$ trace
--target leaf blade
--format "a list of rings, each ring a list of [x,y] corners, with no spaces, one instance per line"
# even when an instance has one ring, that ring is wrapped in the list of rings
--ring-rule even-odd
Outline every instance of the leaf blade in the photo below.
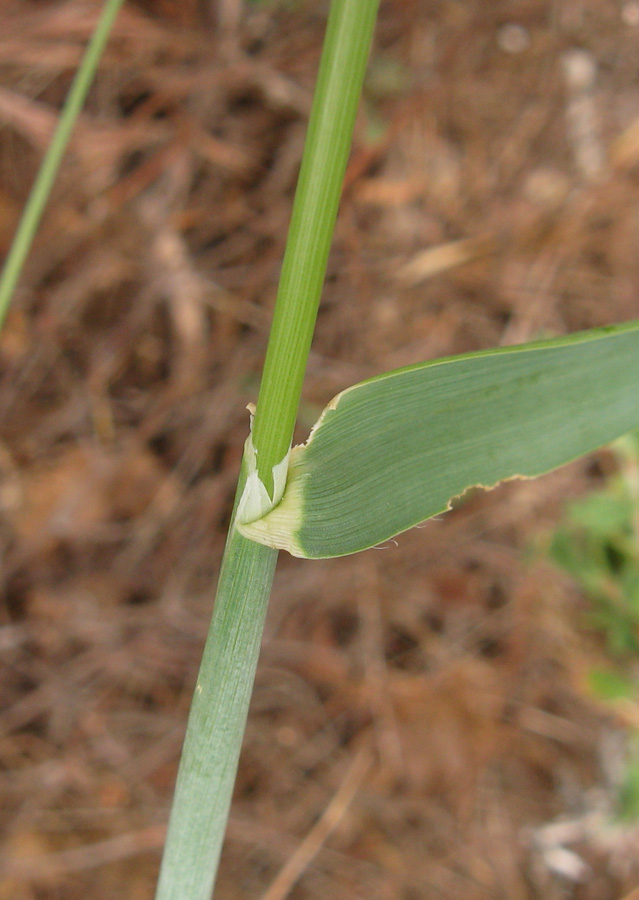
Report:
[[[475,485],[489,487],[512,477],[535,477],[594,450],[639,425],[639,323],[634,322],[546,341],[443,359],[391,372],[346,389],[327,406],[306,444],[293,449],[287,484],[281,503],[264,518],[241,528],[246,536],[308,558],[339,556],[370,548],[449,508],[450,501]]]

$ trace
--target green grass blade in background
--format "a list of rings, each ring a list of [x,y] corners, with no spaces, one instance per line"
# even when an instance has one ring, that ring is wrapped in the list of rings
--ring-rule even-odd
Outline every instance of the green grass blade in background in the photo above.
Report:
[[[95,75],[96,70],[118,13],[125,0],[105,0],[103,9],[68,94],[56,129],[25,206],[13,241],[0,276],[0,328],[3,323],[16,286],[42,216],[73,129]]]
[[[473,486],[492,486],[508,477],[535,477],[604,445],[639,424],[639,323],[628,323],[543,342],[443,359],[391,372],[349,388],[338,395],[324,411],[306,444],[293,449],[283,500],[267,516],[240,528],[244,535],[303,557],[316,558],[339,556],[370,548],[446,509],[451,500]]]

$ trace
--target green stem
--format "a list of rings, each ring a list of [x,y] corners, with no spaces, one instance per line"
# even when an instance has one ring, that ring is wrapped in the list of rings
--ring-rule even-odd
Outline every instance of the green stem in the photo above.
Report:
[[[106,0],[102,12],[70,89],[60,116],[58,124],[27,201],[0,278],[0,328],[3,323],[18,280],[35,235],[73,129],[91,84],[117,14],[124,0]]]
[[[245,539],[232,527],[228,539],[218,585],[213,617],[194,693],[178,776],[156,896],[156,900],[209,900],[219,861],[259,652],[265,616],[278,552]]]
[[[253,433],[253,443],[258,454],[260,478],[272,493],[272,467],[286,456],[290,443],[326,265],[379,0],[333,0],[285,255]],[[225,551],[212,620],[188,722],[158,886],[155,900],[208,900],[214,883],[236,774],[277,552],[243,538],[232,523]],[[236,499],[241,496],[247,471],[246,457]]]
[[[290,446],[338,207],[342,184],[352,140],[352,133],[375,22],[379,0],[333,0],[329,17],[303,159],[301,167],[258,400],[253,432],[259,477],[272,497],[273,491],[272,468],[284,458]]]

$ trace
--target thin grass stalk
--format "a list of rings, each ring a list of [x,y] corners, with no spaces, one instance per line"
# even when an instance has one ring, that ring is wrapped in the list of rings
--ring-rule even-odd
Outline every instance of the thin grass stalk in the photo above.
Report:
[[[378,7],[380,0],[333,0],[318,75],[310,121],[283,263],[253,430],[253,442],[256,450],[258,473],[268,492],[272,492],[272,468],[284,458],[290,446],[332,238],[352,137],[352,133]]]
[[[0,329],[3,324],[20,275],[51,192],[58,170],[71,136],[72,131],[85,100],[118,12],[125,0],[106,0],[104,6],[66,99],[55,131],[36,178],[23,212],[0,277]]]
[[[289,449],[333,231],[379,0],[332,0],[310,121],[259,397],[253,435],[262,481],[272,492],[271,468],[285,457]],[[213,889],[227,821],[276,560],[278,552],[243,538],[234,526],[234,512],[220,574],[212,620],[191,708],[155,900],[209,900]],[[245,458],[236,500],[241,496],[248,467]]]

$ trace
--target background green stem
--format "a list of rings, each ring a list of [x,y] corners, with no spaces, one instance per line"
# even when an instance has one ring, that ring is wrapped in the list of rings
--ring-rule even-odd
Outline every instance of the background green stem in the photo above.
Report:
[[[92,82],[117,14],[124,0],[106,0],[102,12],[70,89],[61,113],[58,124],[25,206],[0,278],[0,329],[3,323],[18,280],[38,227],[74,126]]]
[[[331,8],[277,299],[253,433],[260,474],[268,490],[272,490],[271,468],[288,453],[327,260],[379,0],[333,0]],[[210,628],[190,714],[155,900],[208,900],[214,883],[233,789],[277,552],[241,537],[232,523],[227,543]],[[241,494],[246,466],[236,496]]]

